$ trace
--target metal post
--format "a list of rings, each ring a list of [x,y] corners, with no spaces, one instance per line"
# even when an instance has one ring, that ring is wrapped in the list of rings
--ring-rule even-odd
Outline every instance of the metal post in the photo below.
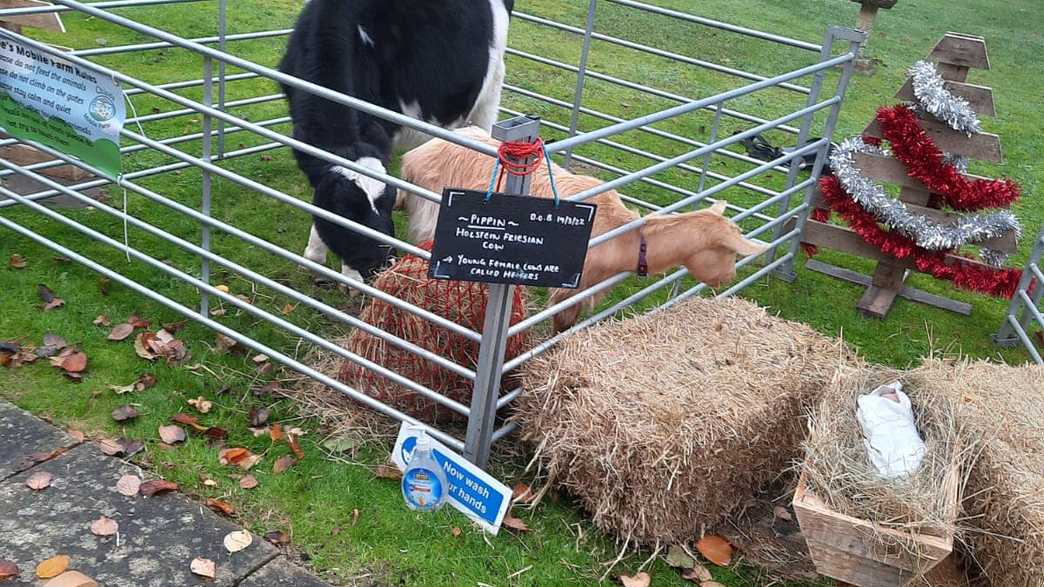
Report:
[[[577,80],[569,126],[569,137],[575,136],[578,128],[578,122],[582,101],[586,80],[586,72],[594,24],[597,0],[590,0],[589,3],[580,58],[578,65]],[[563,164],[566,169],[571,168],[573,149],[569,148],[565,153]]]
[[[211,57],[203,56],[203,104],[207,106],[212,105],[213,95],[213,61]],[[207,162],[211,162],[212,146],[212,140],[211,135],[213,120],[209,114],[204,113],[202,119],[202,159]],[[209,217],[211,213],[211,202],[212,180],[211,174],[208,170],[202,169],[202,181],[201,212]],[[210,252],[211,240],[211,228],[209,224],[203,223],[201,227],[201,247]],[[210,260],[204,256],[201,260],[201,281],[210,284]],[[200,291],[200,312],[203,317],[207,317],[209,312],[209,294],[204,291]]]
[[[854,57],[845,63],[843,71],[836,88],[835,97],[839,99],[831,108],[823,132],[823,138],[827,140],[818,150],[811,174],[813,180],[818,179],[826,160],[833,134],[837,124],[844,96],[855,69],[855,61],[868,35],[858,30],[839,27],[829,27],[821,56],[821,62],[830,59],[832,46],[835,39],[849,41],[849,51]],[[793,267],[794,260],[797,256],[801,240],[800,236],[792,241],[790,247],[791,258],[780,266],[775,273],[777,277],[792,282],[796,277]],[[813,181],[806,190],[805,199],[806,209],[796,217],[796,230],[802,235],[811,211],[813,198],[818,188],[818,181]],[[815,79],[809,98],[818,98],[825,72],[821,70],[815,74]],[[805,119],[799,132],[799,148],[804,146],[812,121],[811,115]],[[793,186],[797,172],[796,163],[792,159],[788,179],[788,187]],[[780,207],[780,216],[789,209],[789,198],[785,198]],[[776,228],[775,236],[780,236],[785,228],[785,223]],[[772,250],[768,262],[773,261],[776,251]]]
[[[495,427],[495,422],[501,384],[501,378],[510,323],[514,285],[490,284],[488,288],[488,299],[467,429],[464,457],[483,468],[487,465]],[[497,123],[492,130],[492,137],[503,142],[533,142],[539,135],[540,120],[522,116]],[[528,195],[531,181],[529,176],[515,176],[508,173],[504,193]]]
[[[725,102],[718,104],[716,109],[710,136],[710,141],[706,144],[712,144],[716,142],[718,136],[722,114]],[[705,186],[705,182],[713,152],[708,152],[703,159],[699,183],[697,193],[702,192]]]
[[[227,0],[219,0],[218,5],[218,47],[221,52],[226,52],[227,20]],[[218,109],[224,112],[226,108],[226,65],[224,61],[219,61],[218,66]],[[225,148],[225,122],[219,119],[218,126],[216,152],[217,159],[224,158]]]
[[[1015,346],[1021,341],[1010,321],[1022,310],[1021,316],[1017,320],[1024,330],[1028,329],[1032,320],[1032,313],[1018,293],[1020,291],[1027,291],[1034,277],[1032,267],[1039,266],[1044,253],[1044,232],[1043,230],[1032,251],[1015,295],[1014,294],[999,331],[993,335],[994,342],[1000,346],[1007,347]],[[1044,295],[1044,283],[1037,283],[1031,296],[1034,305],[1038,305]]]

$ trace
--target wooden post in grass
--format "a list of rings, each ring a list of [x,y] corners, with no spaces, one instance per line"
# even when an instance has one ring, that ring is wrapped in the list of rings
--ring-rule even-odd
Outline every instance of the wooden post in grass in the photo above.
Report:
[[[808,220],[804,241],[820,247],[837,250],[878,261],[871,277],[813,260],[806,265],[810,269],[869,287],[857,305],[865,316],[884,318],[898,296],[964,314],[971,314],[971,305],[904,286],[905,279],[914,268],[911,260],[897,260],[865,242],[849,228]],[[991,88],[966,83],[969,69],[990,69],[985,42],[983,38],[948,32],[928,56],[936,64],[950,91],[966,99],[979,116],[996,116]],[[900,186],[899,199],[906,203],[911,212],[927,216],[939,222],[951,221],[954,217],[939,208],[941,198],[934,198],[925,185],[908,176],[904,164],[892,158],[867,154],[857,154],[854,161],[863,175],[876,181]],[[964,156],[969,159],[993,162],[1001,161],[1002,155],[999,137],[994,134],[982,133],[969,137],[929,117],[920,119],[921,125],[942,151]],[[1011,253],[1017,249],[1015,234],[1009,234],[984,243],[996,250]],[[904,100],[914,100],[912,82],[908,80],[895,96]],[[882,137],[881,131],[875,119],[864,131],[864,136]],[[976,261],[949,255],[947,261],[978,265]],[[813,204],[819,208],[829,208],[817,192]]]
[[[65,33],[64,25],[58,13],[57,12],[0,17],[0,28],[21,34],[24,27]],[[0,146],[0,157],[17,165],[24,166],[53,160],[54,157],[23,144]],[[90,174],[73,165],[63,165],[40,170],[39,173],[63,184],[79,183],[91,178]],[[4,182],[6,187],[21,194],[26,194],[42,190],[44,185],[23,176],[13,175],[7,177]],[[27,8],[52,5],[51,3],[37,0],[0,0],[0,9]],[[61,196],[53,199],[65,204],[80,206],[71,199]],[[0,133],[0,140],[11,138],[7,134]]]
[[[879,9],[890,9],[895,6],[898,0],[853,0],[861,5],[858,20],[858,29],[870,35]]]

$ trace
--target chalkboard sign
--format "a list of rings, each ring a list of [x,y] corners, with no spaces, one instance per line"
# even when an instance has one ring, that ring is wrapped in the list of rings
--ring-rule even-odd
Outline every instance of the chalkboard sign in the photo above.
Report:
[[[496,193],[487,201],[485,192],[453,189],[446,189],[443,194],[435,234],[428,276],[439,279],[565,288],[575,288],[579,285],[597,206],[593,204],[561,201],[556,205],[551,199],[508,195]]]

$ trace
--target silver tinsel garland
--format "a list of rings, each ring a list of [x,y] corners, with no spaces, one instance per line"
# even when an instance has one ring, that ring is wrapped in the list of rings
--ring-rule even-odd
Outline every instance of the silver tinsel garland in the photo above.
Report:
[[[910,68],[909,72],[912,82],[914,94],[920,107],[935,118],[946,123],[952,128],[969,136],[982,132],[981,123],[968,102],[962,98],[955,95],[945,88],[945,82],[932,63],[925,61],[919,61]]]
[[[886,226],[915,241],[917,245],[928,250],[939,251],[954,250],[966,245],[1000,237],[1012,231],[1018,235],[1022,228],[1014,215],[1007,211],[964,215],[955,218],[953,223],[942,224],[922,215],[915,214],[909,211],[906,204],[889,196],[883,188],[861,174],[854,162],[855,153],[886,155],[888,151],[866,144],[860,137],[845,140],[833,153],[830,162],[836,176],[852,199]],[[1005,253],[984,247],[981,252],[982,261],[996,267],[1002,266],[1006,258]]]

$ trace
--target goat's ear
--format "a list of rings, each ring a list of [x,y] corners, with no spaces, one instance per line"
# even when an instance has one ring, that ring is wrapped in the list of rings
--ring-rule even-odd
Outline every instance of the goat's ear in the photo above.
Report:
[[[747,239],[736,233],[731,233],[725,244],[729,248],[733,250],[740,256],[744,257],[762,253],[768,249],[768,245],[764,245]]]
[[[707,209],[712,213],[723,216],[727,206],[727,201],[723,200],[718,200],[715,204]]]

